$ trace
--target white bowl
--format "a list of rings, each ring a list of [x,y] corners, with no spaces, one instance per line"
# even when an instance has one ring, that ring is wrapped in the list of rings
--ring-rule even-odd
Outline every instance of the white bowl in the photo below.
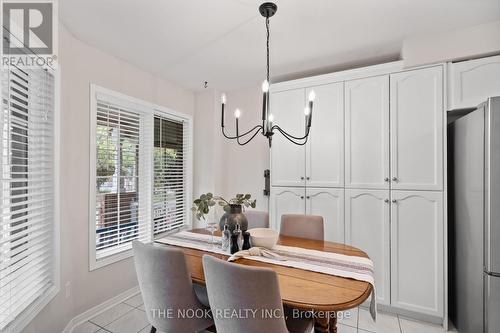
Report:
[[[273,229],[265,228],[256,228],[248,230],[250,237],[251,245],[254,247],[262,247],[270,249],[274,247],[277,242],[279,237],[279,233]]]

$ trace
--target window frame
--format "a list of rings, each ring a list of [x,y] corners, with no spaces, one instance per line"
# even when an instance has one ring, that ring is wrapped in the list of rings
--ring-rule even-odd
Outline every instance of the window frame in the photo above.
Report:
[[[42,67],[54,77],[54,94],[53,127],[54,131],[53,142],[53,187],[54,191],[53,198],[53,206],[54,210],[53,215],[53,225],[52,240],[53,244],[52,263],[53,284],[44,294],[29,305],[11,322],[7,326],[10,332],[15,333],[22,332],[25,327],[59,294],[61,282],[61,268],[60,229],[60,149],[61,128],[60,124],[61,96],[61,77],[60,70],[47,67]]]
[[[188,142],[187,145],[188,149],[186,165],[186,199],[188,204],[186,205],[186,221],[183,227],[188,227],[192,226],[192,218],[188,203],[192,202],[193,194],[193,116],[177,111],[143,100],[91,83],[90,86],[90,116],[89,181],[89,272],[132,257],[132,249],[122,250],[101,259],[97,259],[95,214],[96,204],[96,166],[97,158],[96,154],[97,118],[97,95],[100,94],[108,96],[111,102],[115,100],[117,104],[136,109],[150,117],[153,123],[156,115],[178,121],[187,122],[188,132],[187,138]],[[151,198],[153,197],[154,171],[154,160],[150,161],[150,185]],[[154,235],[153,219],[150,220],[150,236],[152,240],[161,237],[163,234]],[[153,215],[153,200],[151,200],[151,218]],[[154,154],[150,156],[154,159]]]

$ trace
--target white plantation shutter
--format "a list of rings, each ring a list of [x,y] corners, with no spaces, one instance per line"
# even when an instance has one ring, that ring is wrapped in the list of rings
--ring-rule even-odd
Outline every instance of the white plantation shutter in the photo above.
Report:
[[[0,170],[2,179],[0,195],[1,205],[0,230],[0,331],[10,331],[9,325],[31,305],[45,296],[55,284],[54,237],[54,119],[54,77],[44,69],[20,69],[16,67],[1,70],[2,108],[0,114],[1,136],[0,146],[1,156]]]
[[[154,118],[154,175],[153,198],[154,236],[180,227],[185,224],[188,210],[188,194],[187,189],[188,163],[190,150],[189,143],[189,125],[186,121],[180,120],[164,115],[156,115]]]
[[[95,235],[96,260],[130,249],[132,240],[148,241],[151,237],[150,225],[151,215],[151,192],[150,188],[151,176],[151,150],[152,134],[151,117],[139,108],[125,101],[117,100],[102,94],[97,96],[96,125],[96,145],[94,151],[96,155],[95,174]]]
[[[98,268],[126,257],[130,256],[131,242],[136,239],[148,243],[155,235],[189,223],[188,206],[190,192],[190,157],[191,149],[189,136],[191,119],[166,113],[157,106],[93,85],[91,91],[92,104],[91,163],[91,229],[90,269]]]

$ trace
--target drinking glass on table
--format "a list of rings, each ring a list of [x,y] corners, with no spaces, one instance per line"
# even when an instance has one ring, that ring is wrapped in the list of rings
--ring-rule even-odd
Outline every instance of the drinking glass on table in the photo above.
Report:
[[[211,234],[211,242],[212,246],[215,246],[216,242],[215,243],[214,233],[218,228],[218,222],[217,224],[218,218],[217,220],[218,215],[217,213],[217,209],[215,206],[213,217],[208,217],[207,222],[206,230],[208,230]]]

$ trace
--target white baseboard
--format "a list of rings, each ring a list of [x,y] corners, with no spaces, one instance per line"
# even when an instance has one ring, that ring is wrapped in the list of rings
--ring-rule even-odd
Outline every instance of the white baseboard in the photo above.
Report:
[[[138,285],[110,299],[76,316],[72,319],[68,323],[62,333],[71,333],[75,327],[89,320],[99,314],[107,310],[129,298],[139,293],[140,291]]]

